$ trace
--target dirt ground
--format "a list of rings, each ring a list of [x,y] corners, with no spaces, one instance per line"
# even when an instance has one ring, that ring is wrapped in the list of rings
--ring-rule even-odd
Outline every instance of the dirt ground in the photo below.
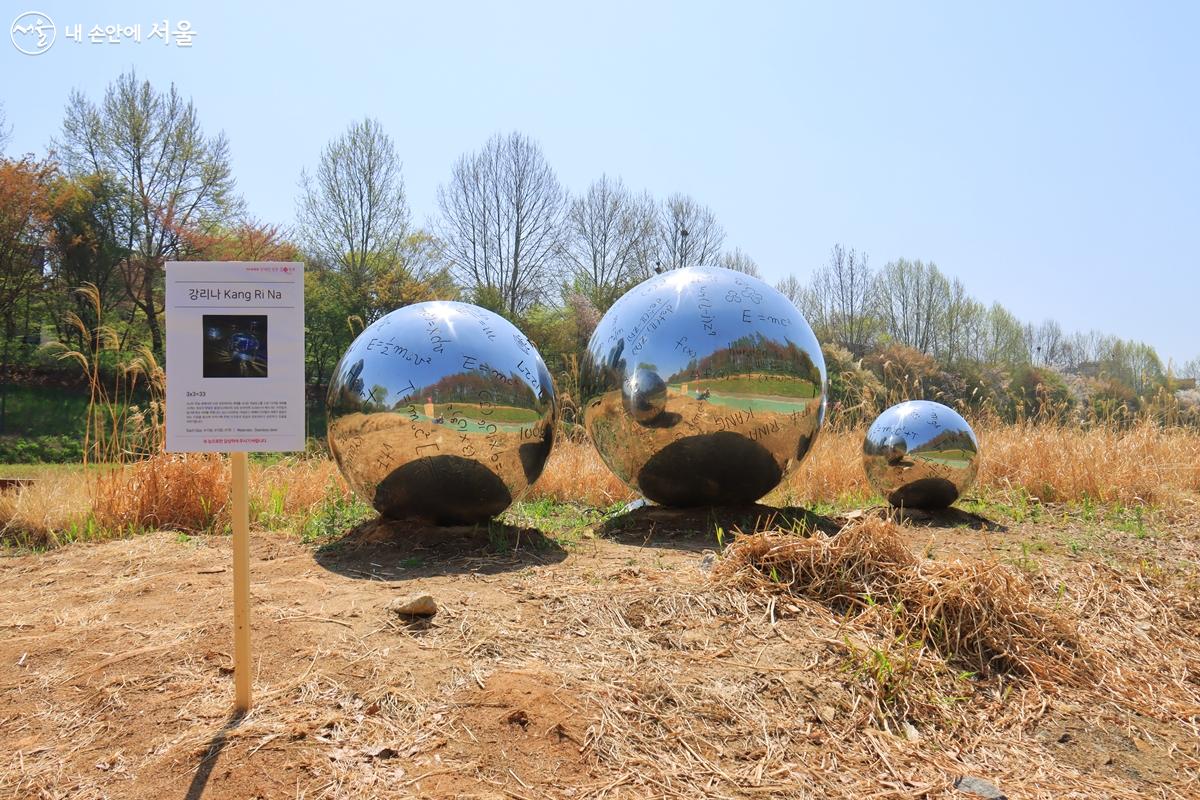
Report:
[[[1101,684],[1085,690],[963,677],[961,696],[937,699],[938,712],[884,724],[871,715],[867,680],[853,659],[866,624],[810,599],[762,595],[711,582],[716,529],[764,525],[763,513],[689,515],[644,509],[611,519],[567,543],[530,526],[434,532],[368,523],[341,541],[316,549],[282,533],[253,534],[254,708],[242,719],[231,717],[231,577],[229,540],[164,533],[0,559],[0,732],[8,765],[0,767],[0,796],[17,798],[800,797],[982,797],[991,785],[1011,797],[1200,797],[1200,707],[1185,705],[1200,683],[1194,652],[1171,654],[1171,643],[1196,638],[1196,538],[1188,525],[1152,533],[1082,527],[1074,521],[995,525],[967,515],[904,527],[912,549],[934,559],[996,559],[1025,574],[1047,604],[1058,604],[1090,636],[1110,636],[1106,648],[1136,671],[1161,663],[1143,702],[1133,703]],[[388,606],[413,594],[432,594],[440,610],[429,620],[404,619]],[[921,691],[916,678],[895,691]],[[1116,588],[1097,594],[1098,580]],[[1158,571],[1138,569],[1153,558]]]

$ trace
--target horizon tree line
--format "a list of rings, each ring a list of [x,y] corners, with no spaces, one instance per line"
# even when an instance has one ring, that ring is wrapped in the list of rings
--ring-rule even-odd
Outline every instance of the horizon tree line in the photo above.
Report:
[[[10,345],[40,319],[69,334],[59,321],[67,310],[88,313],[71,291],[86,282],[95,285],[110,313],[92,325],[112,324],[125,342],[145,336],[153,352],[163,353],[163,265],[166,260],[223,258],[298,259],[308,261],[310,380],[320,383],[355,331],[392,308],[425,299],[461,297],[523,322],[565,351],[585,340],[599,315],[629,288],[652,274],[689,264],[714,263],[761,277],[757,262],[740,248],[726,248],[727,235],[712,209],[687,194],[673,193],[660,200],[627,187],[621,178],[603,174],[577,195],[563,187],[535,140],[520,132],[497,134],[453,163],[436,196],[438,215],[427,229],[412,223],[400,155],[377,119],[354,121],[318,153],[315,168],[299,172],[295,226],[270,225],[251,217],[236,190],[227,138],[205,133],[194,105],[172,85],[160,91],[132,71],[118,75],[98,102],[75,90],[67,100],[62,129],[45,157],[4,158],[0,182],[0,315],[5,341],[3,367],[11,358]],[[1025,325],[999,303],[984,305],[930,261],[895,259],[876,271],[865,254],[839,244],[807,280],[789,274],[777,286],[801,308],[822,341],[838,344],[857,359],[882,346],[901,345],[950,365],[968,361],[1013,367],[1025,364],[1073,373],[1101,365],[1140,395],[1170,375],[1151,346],[1097,333],[1065,333],[1054,320]],[[1182,366],[1178,374],[1200,378],[1200,356]],[[0,148],[6,144],[9,130],[0,107]]]

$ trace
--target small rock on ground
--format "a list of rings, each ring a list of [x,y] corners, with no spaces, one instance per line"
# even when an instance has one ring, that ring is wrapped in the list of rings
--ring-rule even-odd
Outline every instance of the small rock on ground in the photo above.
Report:
[[[970,776],[962,776],[954,781],[954,787],[962,792],[969,793],[990,800],[1008,800],[996,785],[984,779]]]
[[[427,594],[423,594],[395,600],[388,606],[393,612],[401,616],[420,617],[430,617],[436,614],[438,609],[434,598]]]

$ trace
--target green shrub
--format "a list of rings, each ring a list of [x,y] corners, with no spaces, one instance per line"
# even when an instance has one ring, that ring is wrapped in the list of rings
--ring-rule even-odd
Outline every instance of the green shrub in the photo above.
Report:
[[[1053,369],[1028,365],[1023,365],[1016,368],[1009,383],[1009,393],[1016,413],[1025,419],[1036,418],[1048,420],[1064,420],[1068,418],[1073,405],[1073,398],[1069,388],[1063,378]]]
[[[82,461],[82,441],[80,437],[69,435],[28,436],[8,436],[0,437],[0,464],[33,463],[70,463]]]

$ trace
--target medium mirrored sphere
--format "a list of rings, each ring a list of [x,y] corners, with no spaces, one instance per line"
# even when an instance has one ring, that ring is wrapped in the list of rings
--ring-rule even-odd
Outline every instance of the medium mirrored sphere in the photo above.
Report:
[[[466,303],[437,301],[416,304],[393,311],[368,326],[354,341],[334,370],[327,398],[329,446],[337,464],[352,489],[388,518],[421,517],[443,525],[483,521],[503,511],[540,476],[552,446],[558,407],[551,378],[538,351],[510,322],[489,311]]]
[[[968,423],[955,411],[940,403],[920,400],[900,403],[884,411],[869,428],[863,444],[863,462],[869,484],[893,506],[926,510],[944,509],[956,501],[974,482],[977,472],[978,442]]]
[[[656,275],[630,290],[606,312],[591,338],[579,373],[584,425],[603,460],[616,475],[650,500],[668,506],[727,505],[753,503],[774,488],[808,453],[825,416],[825,366],[819,344],[801,312],[782,294],[757,278],[719,267],[688,267]]]

